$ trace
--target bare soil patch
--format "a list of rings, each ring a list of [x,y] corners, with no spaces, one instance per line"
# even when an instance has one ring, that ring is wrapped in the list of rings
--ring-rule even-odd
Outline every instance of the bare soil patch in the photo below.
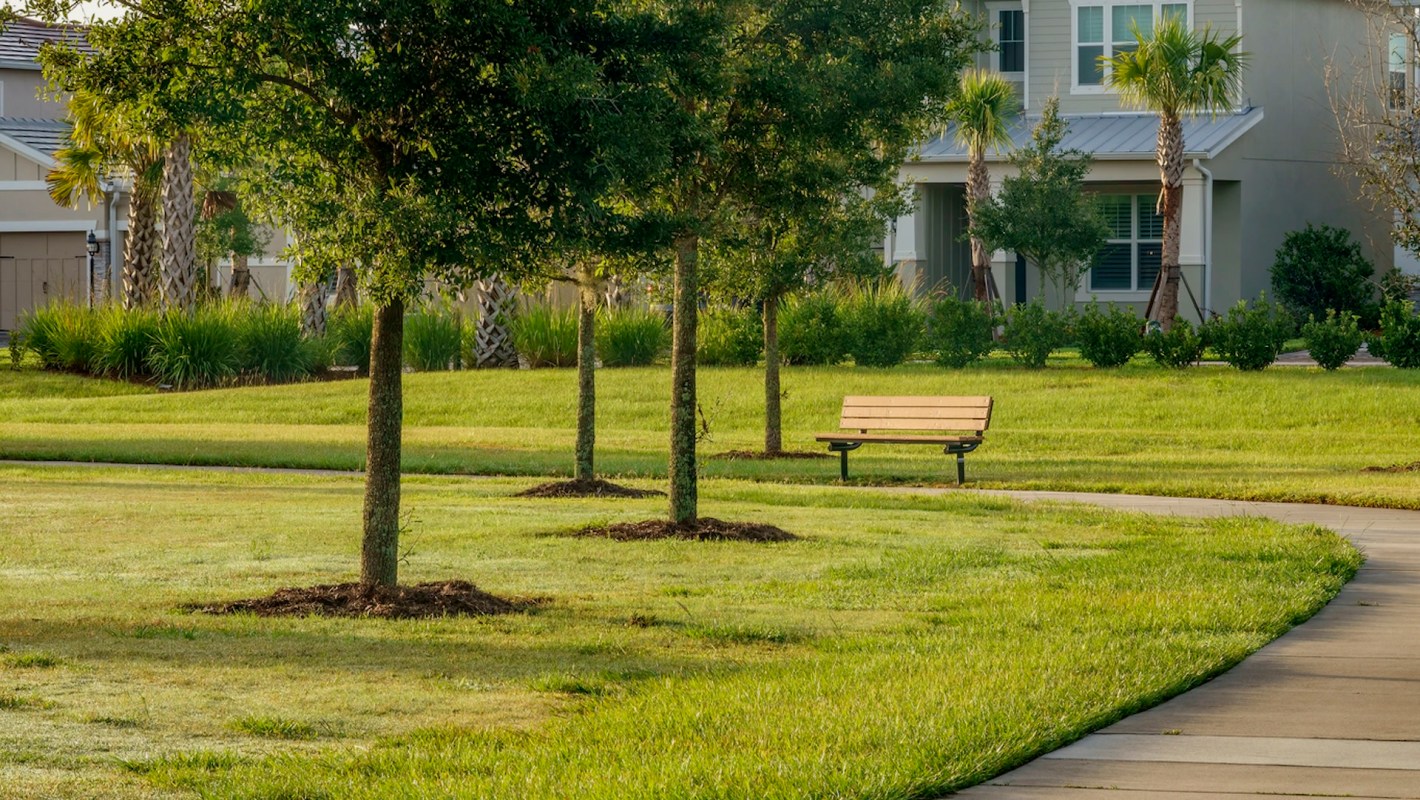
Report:
[[[264,597],[208,605],[192,604],[187,608],[201,613],[216,614],[250,613],[265,617],[287,616],[368,617],[390,619],[434,618],[456,616],[484,616],[524,611],[538,604],[535,600],[502,598],[483,592],[467,581],[451,580],[390,587],[379,587],[368,591],[357,583],[284,588]]]
[[[761,461],[784,460],[808,460],[833,458],[834,454],[826,452],[808,451],[781,451],[777,453],[769,453],[761,451],[739,450],[733,450],[709,456],[710,458],[728,460],[757,460]]]
[[[619,541],[641,541],[671,539],[702,541],[780,542],[797,540],[799,537],[776,526],[761,523],[729,522],[707,517],[688,523],[675,523],[665,520],[657,520],[588,527],[572,533],[578,537],[604,537]]]
[[[637,489],[598,479],[585,479],[552,482],[541,484],[515,494],[514,497],[548,498],[584,498],[589,497],[598,498],[603,497],[642,498],[666,495],[663,491]]]
[[[1397,473],[1420,472],[1420,461],[1407,464],[1400,464],[1382,467],[1378,466],[1365,467],[1361,472],[1370,473]]]

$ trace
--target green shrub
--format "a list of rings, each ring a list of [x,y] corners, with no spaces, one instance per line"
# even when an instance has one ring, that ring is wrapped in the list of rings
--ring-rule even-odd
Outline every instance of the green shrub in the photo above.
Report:
[[[1161,366],[1177,369],[1187,367],[1197,362],[1201,357],[1206,344],[1205,331],[1195,327],[1185,319],[1177,318],[1169,331],[1155,330],[1144,336],[1144,349]]]
[[[578,357],[578,317],[576,308],[555,309],[547,305],[538,304],[529,307],[513,319],[511,328],[515,349],[531,368],[576,366]]]
[[[54,302],[22,316],[14,336],[14,352],[23,353],[27,351],[35,354],[44,369],[90,372],[98,349],[98,327],[96,314],[88,308],[68,302]]]
[[[237,329],[240,358],[240,371],[243,375],[270,383],[284,383],[308,377],[313,370],[314,356],[312,344],[305,339],[301,327],[301,309],[295,304],[243,304],[233,307],[231,313]]]
[[[1065,345],[1070,340],[1070,320],[1066,314],[1048,310],[1038,298],[1028,303],[1014,305],[1005,312],[1002,345],[1016,362],[1033,369],[1042,368],[1053,351]]]
[[[934,354],[938,364],[945,367],[958,368],[966,367],[987,355],[995,348],[994,329],[996,318],[990,305],[972,300],[962,300],[951,294],[942,294],[930,304],[927,312],[924,344]]]
[[[1369,281],[1375,268],[1363,255],[1360,244],[1354,240],[1349,231],[1325,225],[1319,227],[1308,224],[1305,229],[1288,233],[1277,253],[1271,272],[1272,289],[1276,299],[1297,321],[1311,317],[1323,318],[1328,310],[1353,312],[1366,322],[1375,320],[1378,310],[1374,299],[1375,289]]]
[[[1420,367],[1420,317],[1416,316],[1414,303],[1410,301],[1393,301],[1385,305],[1380,314],[1381,333],[1371,342],[1370,348],[1373,353],[1399,368],[1411,369]]]
[[[406,316],[404,335],[404,364],[417,371],[445,371],[456,368],[460,364],[463,326],[461,313],[449,303],[424,303],[413,313]]]
[[[780,313],[778,329],[781,359],[785,364],[800,365],[829,365],[841,362],[849,350],[848,333],[840,309],[840,295],[826,288],[809,293],[792,296],[785,302]]]
[[[763,325],[761,316],[751,307],[741,308],[725,308],[709,311],[700,317],[698,329],[698,363],[709,366],[752,366],[758,363],[763,350]]]
[[[843,318],[848,332],[848,351],[858,366],[889,367],[900,365],[916,350],[924,334],[925,315],[920,301],[894,277],[885,277],[872,281],[856,282],[844,290]]]
[[[1306,341],[1309,354],[1323,369],[1330,371],[1338,369],[1357,353],[1365,338],[1359,327],[1357,315],[1351,312],[1329,310],[1324,321],[1319,321],[1313,316],[1301,330]]]
[[[669,349],[671,336],[663,314],[643,309],[618,309],[606,313],[599,319],[596,340],[597,351],[603,366],[616,367],[645,366],[653,363]]]
[[[1115,368],[1126,364],[1143,349],[1142,322],[1129,306],[1117,307],[1111,302],[1106,312],[1096,303],[1091,303],[1076,322],[1075,333],[1082,357],[1098,368]]]
[[[161,383],[182,389],[204,388],[224,383],[236,376],[242,363],[238,325],[228,306],[198,306],[189,313],[177,311],[164,313],[157,327],[149,361],[150,372]]]
[[[148,363],[158,330],[160,318],[156,312],[140,308],[125,310],[113,304],[99,314],[97,347],[93,362],[95,372],[122,379],[127,379],[147,375],[149,371]]]
[[[373,329],[373,304],[365,304],[357,306],[345,306],[333,312],[328,319],[327,334],[331,343],[334,363],[341,366],[354,366],[360,375],[366,375],[370,366]]]
[[[1208,337],[1213,347],[1226,362],[1242,371],[1259,371],[1274,363],[1295,326],[1282,306],[1268,302],[1264,296],[1255,302],[1240,301],[1226,316],[1210,323]]]

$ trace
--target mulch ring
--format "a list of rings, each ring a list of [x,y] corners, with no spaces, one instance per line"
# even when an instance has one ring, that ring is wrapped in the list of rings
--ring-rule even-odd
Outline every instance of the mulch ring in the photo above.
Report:
[[[1375,466],[1365,467],[1361,472],[1368,473],[1397,473],[1420,472],[1420,461],[1407,464],[1400,464],[1383,467]]]
[[[772,525],[758,523],[728,522],[704,516],[690,523],[674,523],[667,520],[657,520],[588,527],[571,533],[577,537],[604,537],[619,541],[641,541],[673,539],[708,541],[780,542],[798,540],[798,536]]]
[[[514,497],[547,498],[579,498],[595,497],[643,498],[666,495],[662,491],[631,488],[599,479],[580,479],[545,483],[517,493]]]
[[[505,599],[483,592],[467,581],[451,580],[390,587],[378,587],[368,592],[358,583],[282,588],[268,596],[212,605],[190,604],[186,609],[202,613],[223,615],[249,613],[264,617],[297,616],[402,619],[497,615],[524,611],[538,605],[538,601],[526,599]]]
[[[812,451],[782,451],[772,454],[761,451],[739,450],[733,450],[709,456],[713,459],[732,460],[757,460],[761,461],[780,460],[806,460],[834,458],[833,453]]]

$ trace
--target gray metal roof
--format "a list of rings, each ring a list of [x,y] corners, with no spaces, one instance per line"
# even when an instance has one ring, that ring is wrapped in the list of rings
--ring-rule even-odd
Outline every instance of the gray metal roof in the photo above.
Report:
[[[75,25],[50,25],[26,18],[18,18],[0,30],[0,68],[39,69],[38,58],[40,49],[44,44],[68,42],[82,49],[88,50],[83,27]]]
[[[1121,114],[1061,115],[1069,126],[1061,147],[1091,153],[1096,160],[1153,160],[1156,152],[1159,118],[1154,114],[1127,113]],[[1212,159],[1263,119],[1263,108],[1252,108],[1213,119],[1205,116],[1183,120],[1187,158]],[[949,125],[945,132],[922,146],[919,159],[924,162],[951,162],[967,160],[967,151],[955,140],[955,125]],[[1039,122],[1039,117],[1021,117],[1010,127],[1010,133],[1016,149],[1030,144],[1032,129]],[[987,161],[1005,161],[1006,155],[988,152]]]
[[[4,117],[0,117],[0,137],[11,140],[52,158],[57,151],[68,144],[69,125],[63,121]]]

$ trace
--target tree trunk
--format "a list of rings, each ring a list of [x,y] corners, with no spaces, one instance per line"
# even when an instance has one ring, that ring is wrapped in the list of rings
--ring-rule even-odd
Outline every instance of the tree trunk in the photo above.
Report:
[[[579,295],[578,338],[578,405],[576,451],[574,478],[578,480],[591,480],[595,478],[594,452],[595,448],[595,316],[598,298],[595,274],[590,262],[577,265]]]
[[[354,268],[347,266],[341,266],[337,271],[335,293],[333,304],[334,308],[355,307],[358,303],[358,298]]]
[[[250,290],[250,273],[248,256],[244,255],[232,254],[232,269],[228,295],[231,299],[248,299]]]
[[[128,230],[124,240],[121,297],[123,308],[129,310],[151,304],[156,298],[156,284],[153,264],[157,242],[156,218],[157,207],[153,193],[149,187],[136,186],[130,197],[128,220]]]
[[[370,366],[366,471],[361,560],[361,585],[367,590],[380,586],[393,586],[397,583],[401,464],[402,397],[402,369],[404,310],[403,300],[394,300],[375,309]]]
[[[165,308],[189,310],[196,299],[195,205],[191,156],[191,139],[186,135],[181,135],[170,143],[165,154],[163,190],[162,194],[164,226],[162,238],[162,257],[161,298]]]
[[[301,324],[303,333],[310,337],[317,337],[325,335],[327,319],[326,306],[326,294],[324,281],[304,284],[299,291],[299,301],[301,305]]]
[[[1169,330],[1178,314],[1180,271],[1181,230],[1184,159],[1184,137],[1181,119],[1175,114],[1162,114],[1158,138],[1158,161],[1161,171],[1162,192],[1159,205],[1164,227],[1161,261],[1160,288],[1153,318],[1165,330]]]
[[[671,521],[677,523],[694,522],[698,516],[696,448],[697,441],[696,348],[698,305],[698,235],[684,234],[676,237],[673,301],[672,376],[669,476],[669,507]]]
[[[780,370],[777,335],[778,308],[781,296],[774,294],[765,301],[762,315],[765,365],[765,454],[776,455],[782,453],[782,424]]]
[[[517,352],[513,343],[510,325],[514,313],[515,295],[513,290],[499,274],[477,283],[477,302],[479,314],[475,330],[476,367],[483,368],[518,367]]]
[[[974,232],[976,207],[990,197],[990,179],[983,152],[972,152],[970,158],[967,179],[967,203],[969,230]],[[976,301],[987,302],[991,299],[989,287],[990,254],[984,242],[973,234],[970,239],[972,263],[973,295]]]

